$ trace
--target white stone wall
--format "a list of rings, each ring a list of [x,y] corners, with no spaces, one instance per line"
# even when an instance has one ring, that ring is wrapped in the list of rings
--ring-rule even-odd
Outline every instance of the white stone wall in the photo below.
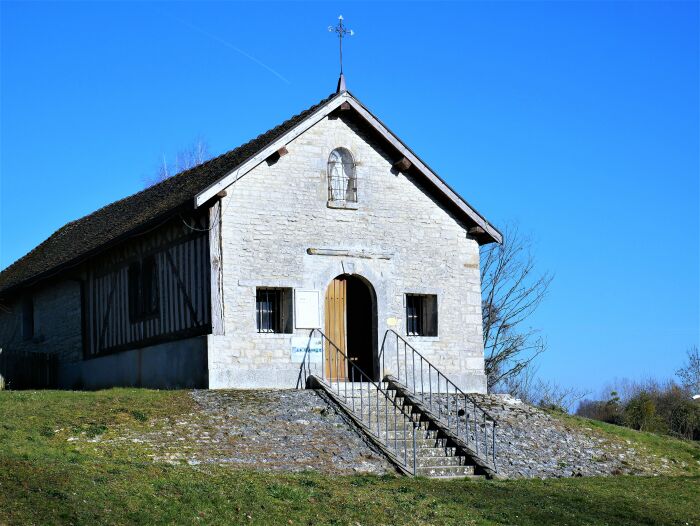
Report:
[[[34,337],[28,340],[23,339],[22,328],[22,300],[18,298],[8,304],[4,303],[0,309],[0,348],[10,351],[48,352],[57,354],[60,363],[79,361],[82,357],[81,308],[80,287],[78,281],[64,280],[37,290],[33,293],[34,315]]]
[[[424,355],[468,391],[485,392],[480,300],[479,252],[477,243],[468,237],[465,228],[411,180],[402,174],[391,173],[392,160],[360,131],[339,118],[326,118],[287,145],[289,153],[270,167],[265,161],[230,186],[222,202],[222,235],[225,335],[209,336],[209,382],[211,388],[295,387],[300,367],[290,361],[291,335],[257,334],[255,322],[255,286],[276,286],[320,290],[322,300],[331,279],[343,273],[360,274],[372,284],[377,295],[378,339],[380,345],[390,316],[400,320],[396,330],[405,335],[404,293],[437,293],[439,336],[406,338]],[[328,208],[326,166],[331,150],[340,146],[350,149],[357,164],[358,210]],[[390,255],[388,259],[307,255],[309,247],[359,250]],[[309,330],[296,330],[298,336],[308,335]]]

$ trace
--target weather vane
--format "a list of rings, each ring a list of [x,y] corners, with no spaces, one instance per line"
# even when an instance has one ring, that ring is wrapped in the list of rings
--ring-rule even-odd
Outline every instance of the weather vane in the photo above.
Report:
[[[341,77],[343,74],[342,47],[342,41],[345,36],[354,36],[354,31],[346,28],[343,24],[343,16],[339,14],[338,20],[338,24],[336,27],[332,26],[328,26],[328,31],[337,33],[339,40],[340,71]]]

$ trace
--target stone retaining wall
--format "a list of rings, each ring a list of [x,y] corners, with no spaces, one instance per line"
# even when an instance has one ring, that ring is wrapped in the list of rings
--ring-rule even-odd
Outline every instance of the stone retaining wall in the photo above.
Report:
[[[149,451],[154,461],[203,465],[219,465],[267,471],[296,471],[311,470],[333,474],[372,473],[396,473],[395,469],[335,407],[319,392],[308,390],[198,390],[190,393],[197,405],[197,412],[180,416],[163,431],[163,422],[153,422],[154,432],[138,433],[128,427],[114,440],[138,443]],[[631,443],[584,427],[571,425],[562,419],[503,395],[477,395],[480,402],[499,420],[497,465],[499,472],[509,478],[538,478],[632,474],[676,474],[680,468],[635,448]]]

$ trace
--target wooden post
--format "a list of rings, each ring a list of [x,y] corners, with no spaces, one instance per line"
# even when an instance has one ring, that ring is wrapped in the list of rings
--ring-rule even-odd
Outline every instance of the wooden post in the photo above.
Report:
[[[217,200],[213,206],[209,209],[209,244],[211,271],[210,276],[211,298],[211,313],[212,335],[225,335],[224,313],[222,267],[221,227],[222,221],[222,205],[221,200]]]

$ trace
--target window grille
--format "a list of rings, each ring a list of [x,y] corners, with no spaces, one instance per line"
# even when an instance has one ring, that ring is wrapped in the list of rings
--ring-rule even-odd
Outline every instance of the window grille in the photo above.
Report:
[[[329,197],[329,201],[336,201],[357,202],[357,188],[356,167],[352,156],[348,150],[344,148],[337,148],[332,151],[329,157],[328,164],[328,175]]]
[[[291,333],[292,309],[291,293],[292,289],[288,288],[258,288],[256,291],[256,324],[258,333]]]
[[[407,334],[410,336],[437,336],[437,295],[428,295],[406,294],[406,322]]]

